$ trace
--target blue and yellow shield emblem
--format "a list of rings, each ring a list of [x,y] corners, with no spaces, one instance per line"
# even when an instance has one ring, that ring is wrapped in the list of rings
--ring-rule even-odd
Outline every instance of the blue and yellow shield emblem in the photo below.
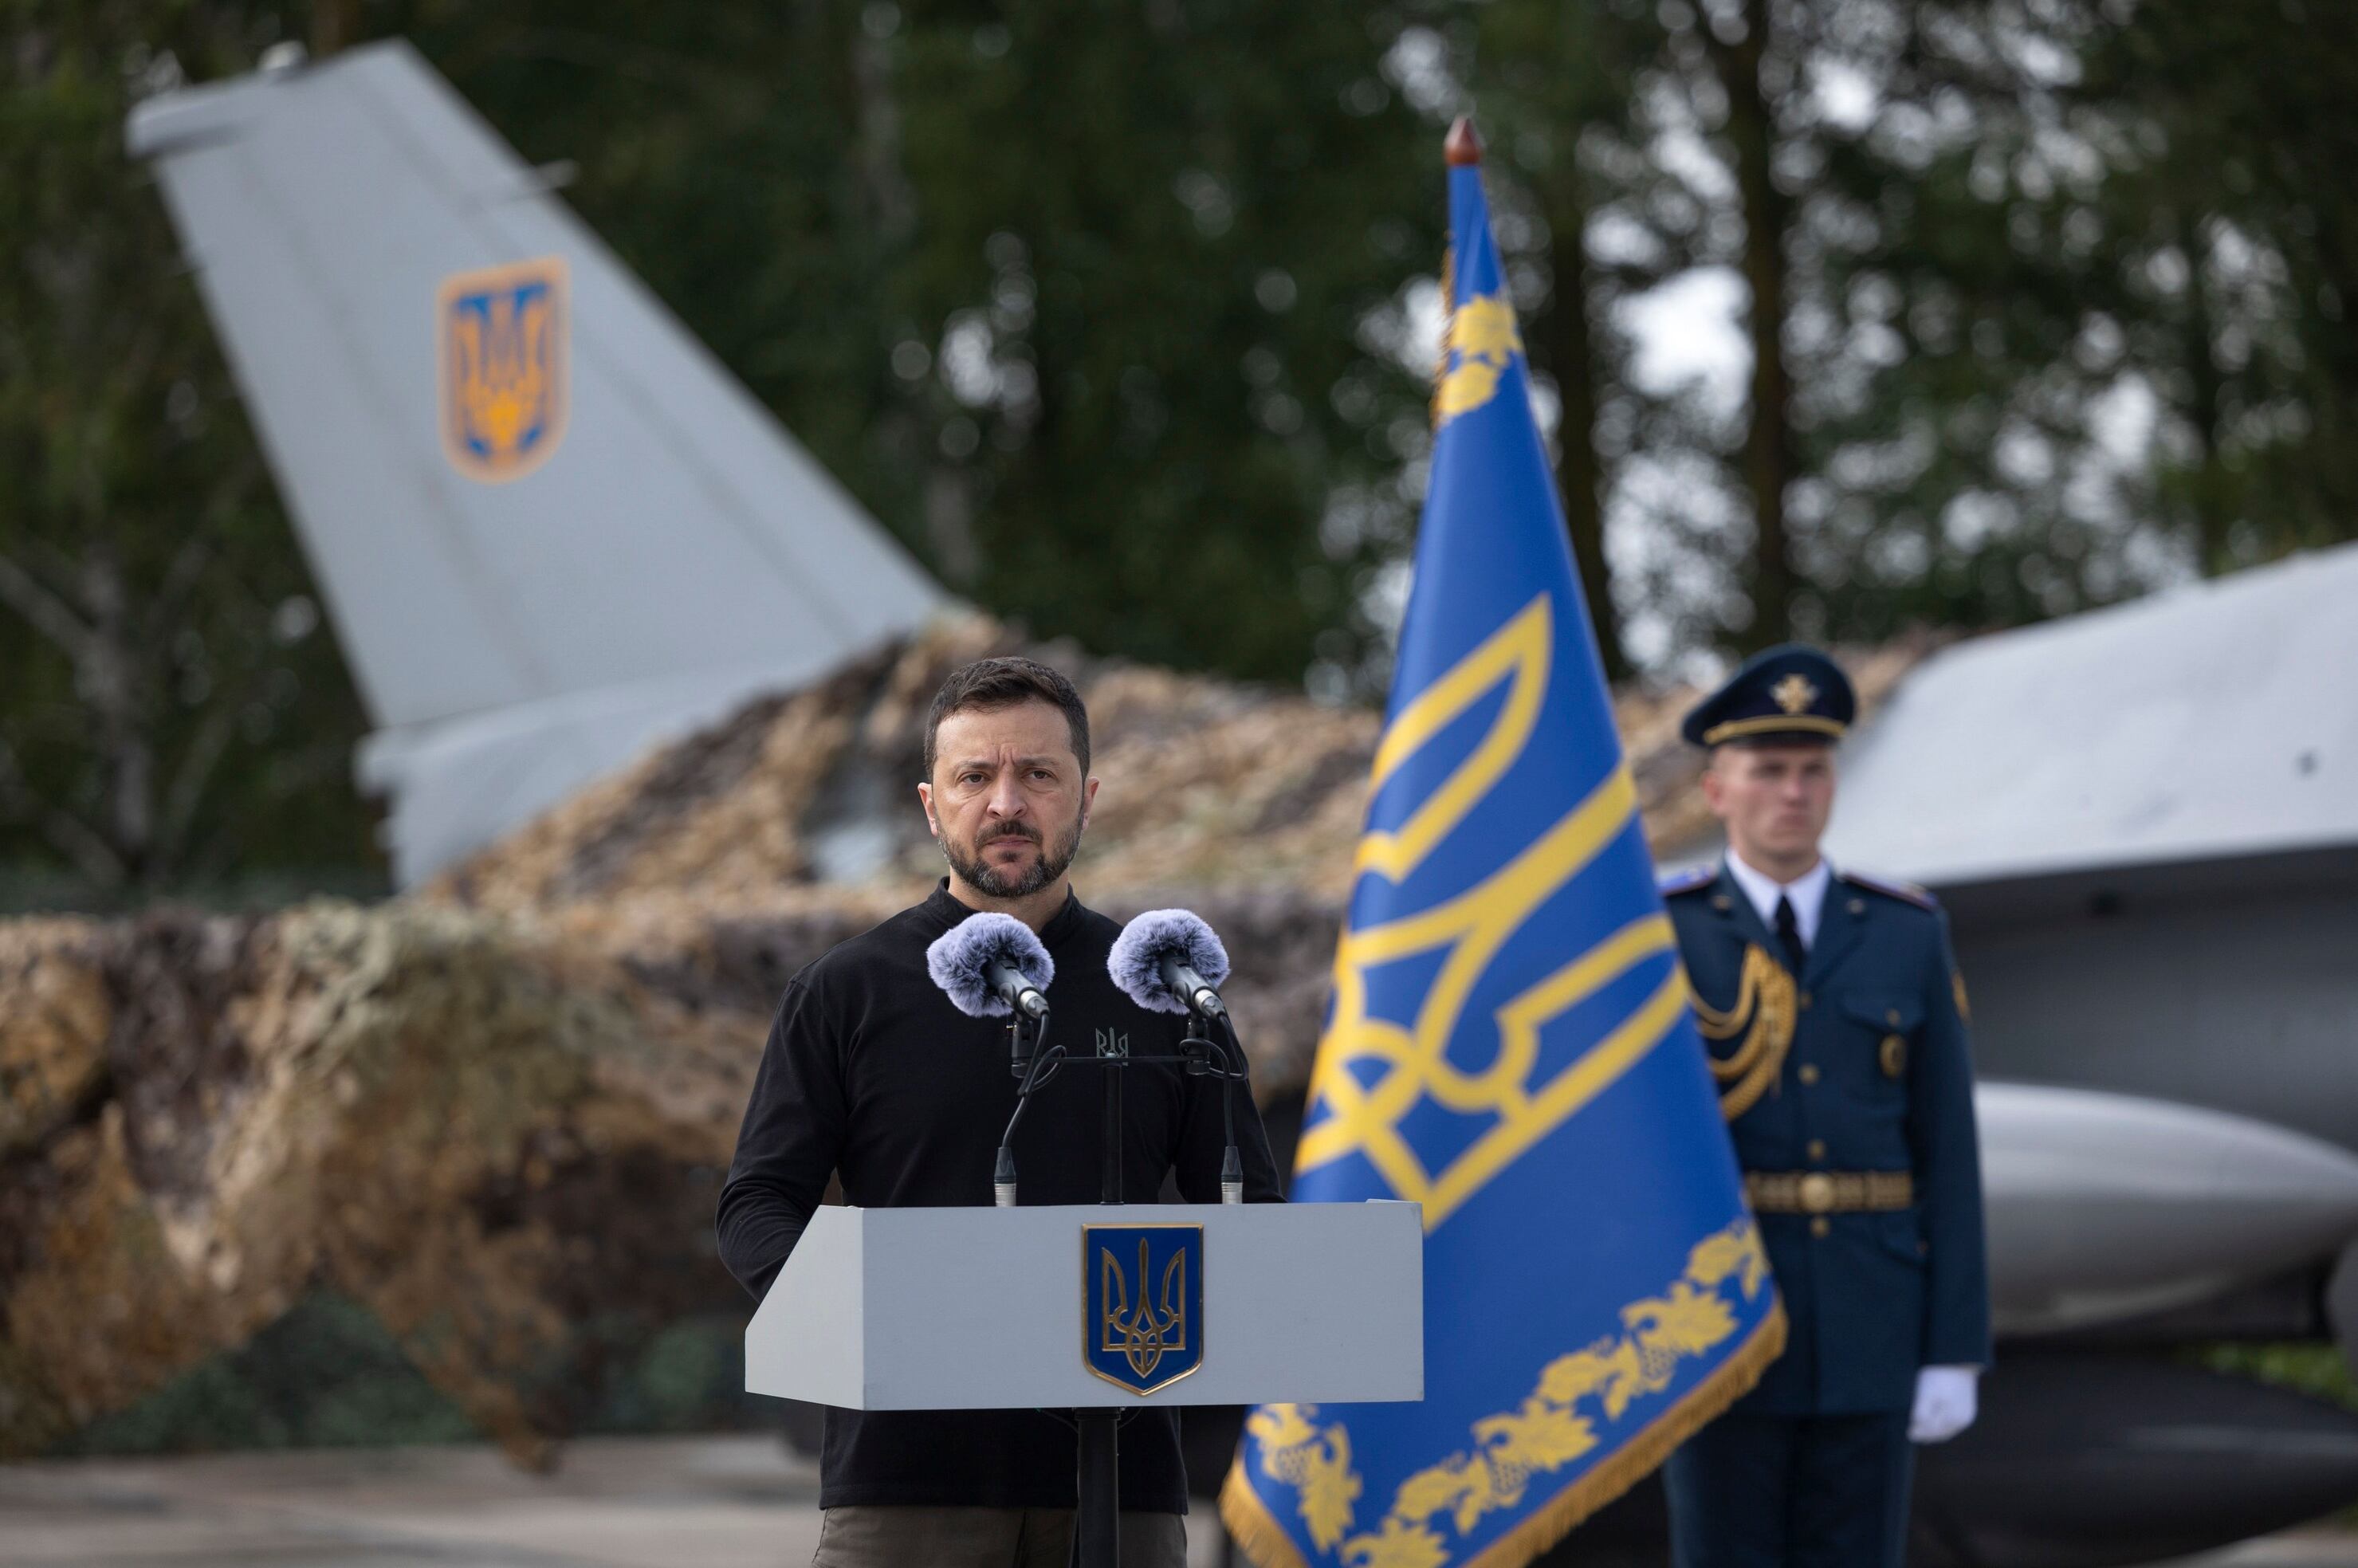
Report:
[[[1083,1229],[1084,1361],[1093,1374],[1139,1395],[1152,1394],[1199,1368],[1203,1356],[1203,1230],[1200,1225],[1084,1226]]]
[[[557,256],[454,276],[442,284],[437,306],[439,419],[446,455],[461,474],[492,483],[525,476],[548,459],[563,438],[568,408],[568,302],[564,263]]]

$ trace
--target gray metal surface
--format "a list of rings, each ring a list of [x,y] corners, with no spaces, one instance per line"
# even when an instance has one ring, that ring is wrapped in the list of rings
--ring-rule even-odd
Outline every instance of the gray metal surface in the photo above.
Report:
[[[2096,895],[2064,908],[1985,914],[1961,898],[1955,914],[1960,958],[1971,989],[1976,1065],[1984,1076],[2100,1088],[2223,1109],[2358,1149],[2358,898],[2348,885],[2304,886],[2257,860],[2241,868],[2248,885],[2229,892],[2199,885]]]
[[[2358,546],[2341,546],[2118,607],[1966,642],[1927,661],[1847,749],[1827,853],[1837,864],[1920,880],[1942,893],[1972,1000],[1974,1052],[1986,1087],[1980,1101],[2000,1328],[2023,1332],[2104,1324],[2214,1296],[2270,1271],[2330,1260],[2357,1234],[2358,1065],[2358,710],[2344,689],[2358,663]],[[2032,1084],[2111,1093],[2039,1096]]]
[[[2191,860],[2358,843],[2358,707],[2347,694],[2358,660],[2358,546],[2344,546],[2105,610],[1967,642],[1936,655],[1908,677],[1883,713],[1846,749],[1842,795],[1827,846],[1833,861],[1939,886],[2133,864]]]
[[[388,41],[304,66],[149,100],[130,119],[129,150],[153,167],[380,735],[370,756],[371,782],[395,792],[396,870],[410,881],[653,741],[715,715],[752,691],[795,684],[921,622],[945,601],[938,589],[411,49]],[[438,297],[454,274],[547,257],[562,258],[570,292],[567,428],[545,464],[503,483],[469,478],[445,456],[438,398]]]
[[[2358,1157],[2338,1147],[2259,1121],[2194,1107],[2082,1090],[1985,1082],[1976,1088],[1996,1323],[2002,1335],[2054,1331],[2121,1320],[2202,1300],[2333,1249],[2358,1229]]]
[[[1008,1208],[821,1208],[747,1329],[747,1387],[751,1391],[847,1405],[843,1362],[858,1366],[859,1408],[873,1410],[1246,1404],[1265,1400],[1370,1402],[1422,1397],[1422,1209],[1409,1203],[1368,1204],[1054,1206]],[[1082,1360],[1081,1228],[1090,1224],[1201,1224],[1205,1228],[1201,1368],[1144,1398],[1090,1375]]]

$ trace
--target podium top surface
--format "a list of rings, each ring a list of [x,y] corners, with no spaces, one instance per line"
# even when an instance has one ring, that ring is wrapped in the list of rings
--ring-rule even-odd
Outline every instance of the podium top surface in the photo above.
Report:
[[[747,1390],[860,1410],[1412,1400],[1422,1397],[1422,1211],[1413,1203],[1319,1205],[1156,1205],[818,1210],[747,1331]]]

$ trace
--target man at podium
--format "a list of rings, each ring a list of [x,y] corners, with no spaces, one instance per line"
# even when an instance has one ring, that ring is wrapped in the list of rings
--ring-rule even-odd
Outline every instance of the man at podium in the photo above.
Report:
[[[1076,899],[1067,876],[1095,796],[1087,712],[1072,684],[1052,667],[1023,658],[989,658],[955,671],[937,693],[926,722],[919,803],[950,869],[930,897],[832,950],[789,981],[769,1035],[717,1210],[721,1260],[758,1300],[775,1279],[835,1173],[848,1203],[866,1207],[990,1205],[994,1156],[1016,1100],[1002,1024],[959,1011],[928,975],[926,947],[976,912],[1004,912],[1034,931],[1055,962],[1046,993],[1056,1035],[1081,1054],[1103,1036],[1133,1056],[1176,1057],[1184,1020],[1141,1008],[1114,987],[1107,959],[1120,926]],[[1065,1563],[1076,1499],[1075,1428],[1062,1414],[1033,1411],[856,1411],[828,1409],[823,1442],[819,1566],[922,1564],[979,1568]],[[1120,1144],[1123,1196],[1151,1203],[1170,1173],[1187,1202],[1217,1203],[1224,1140],[1220,1081],[1161,1062],[1127,1066]],[[1025,1204],[1087,1204],[1099,1201],[1104,1133],[1099,1076],[1065,1071],[1038,1087],[1013,1144]],[[1120,1428],[1120,1552],[1125,1567],[1182,1568],[1186,1490],[1175,1409],[1142,1407]],[[1282,1201],[1266,1137],[1249,1093],[1234,1108],[1248,1202]],[[938,1310],[959,1311],[959,1281],[943,1280]]]

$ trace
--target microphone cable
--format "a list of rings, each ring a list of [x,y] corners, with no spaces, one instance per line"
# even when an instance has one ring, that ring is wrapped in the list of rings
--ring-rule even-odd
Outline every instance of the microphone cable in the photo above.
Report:
[[[1235,1085],[1248,1080],[1249,1064],[1231,1014],[1224,1011],[1214,1017],[1227,1038],[1225,1044],[1209,1033],[1197,1034],[1195,1028],[1206,1018],[1191,1007],[1188,1013],[1189,1028],[1182,1042],[1182,1052],[1187,1056],[1186,1069],[1191,1075],[1211,1076],[1220,1083],[1219,1098],[1223,1119],[1224,1146],[1220,1180],[1223,1204],[1241,1203],[1243,1179],[1240,1152],[1236,1141],[1234,1104]],[[1205,1047],[1202,1052],[1188,1052],[1190,1045]]]
[[[1064,1045],[1048,1044],[1049,1018],[1044,1017],[1037,1021],[1032,1065],[1019,1087],[1016,1104],[996,1154],[993,1179],[995,1206],[1016,1206],[1017,1178],[1011,1143],[1033,1091],[1050,1080],[1066,1054]]]

